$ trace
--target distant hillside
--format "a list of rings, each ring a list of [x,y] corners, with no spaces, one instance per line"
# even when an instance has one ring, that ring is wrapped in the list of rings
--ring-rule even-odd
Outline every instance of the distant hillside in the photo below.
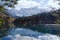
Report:
[[[15,22],[16,23],[24,25],[37,24],[60,24],[60,10],[56,10],[56,11],[44,12],[36,15],[25,17],[21,17],[16,19]]]

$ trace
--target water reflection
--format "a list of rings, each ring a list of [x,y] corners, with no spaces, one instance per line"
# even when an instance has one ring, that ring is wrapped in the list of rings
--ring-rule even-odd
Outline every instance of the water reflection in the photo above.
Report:
[[[5,25],[1,24],[0,27],[0,38],[7,35],[7,33],[10,28],[7,24],[3,24]]]
[[[34,31],[38,31],[39,32],[52,34],[57,35],[58,33],[59,31],[60,33],[60,26],[56,25],[31,25],[27,26],[15,25],[17,29],[18,28],[27,28]]]
[[[34,25],[26,26],[16,25],[8,31],[8,35],[2,38],[2,40],[60,40],[60,37],[58,36],[57,35],[59,31],[60,27],[56,25]]]
[[[60,26],[56,25],[31,25],[25,26],[19,25],[15,24],[17,25],[11,24],[13,25],[9,24],[11,25],[2,25],[0,28],[0,35],[1,33],[0,37],[3,37],[7,35],[13,35],[13,36],[17,34],[20,34],[22,36],[27,36],[34,37],[38,37],[40,35],[41,36],[45,34],[60,35]]]
[[[40,32],[39,32],[28,29],[24,28],[13,28],[9,34],[9,35],[13,35],[13,36],[17,34],[20,34],[22,36],[27,36],[34,37],[38,37],[40,34],[41,36],[45,34]]]
[[[14,26],[14,24],[10,24],[6,22],[5,24],[0,24],[0,40],[4,37],[7,36],[10,31]],[[7,39],[6,39],[4,40],[9,40]]]

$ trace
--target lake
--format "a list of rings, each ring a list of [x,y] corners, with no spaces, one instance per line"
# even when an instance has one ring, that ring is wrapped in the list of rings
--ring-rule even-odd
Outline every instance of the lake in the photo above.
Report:
[[[29,25],[27,26],[17,25],[17,24],[13,26],[15,27],[7,27],[6,25],[4,26],[8,28],[6,28],[5,33],[6,33],[5,35],[3,30],[3,35],[0,39],[3,40],[60,40],[60,25],[51,24],[53,25],[44,24],[42,25],[43,24],[39,25]],[[2,33],[2,32],[1,31],[1,33]]]

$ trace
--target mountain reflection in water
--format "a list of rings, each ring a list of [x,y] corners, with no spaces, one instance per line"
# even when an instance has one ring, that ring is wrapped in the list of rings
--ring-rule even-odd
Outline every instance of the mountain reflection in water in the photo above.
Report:
[[[18,25],[14,25],[14,27],[10,28],[7,33],[8,34],[1,39],[3,40],[5,38],[6,38],[7,35],[12,35],[13,37],[18,34],[20,34],[22,36],[27,36],[31,37],[38,38],[38,36],[42,36],[46,34],[49,34],[57,36],[58,35],[59,37],[60,33],[60,29],[59,31],[60,27],[60,26],[54,25],[34,25],[24,26]],[[8,28],[7,27],[7,29],[8,29]],[[7,39],[5,39],[5,40],[6,40]]]

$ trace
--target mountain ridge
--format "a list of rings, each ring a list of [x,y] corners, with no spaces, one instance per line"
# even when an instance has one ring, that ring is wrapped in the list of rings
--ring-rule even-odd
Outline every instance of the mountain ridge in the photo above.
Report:
[[[47,12],[44,12],[39,14],[26,17],[20,17],[15,20],[15,23],[24,25],[37,24],[60,24],[60,8],[59,10]]]

